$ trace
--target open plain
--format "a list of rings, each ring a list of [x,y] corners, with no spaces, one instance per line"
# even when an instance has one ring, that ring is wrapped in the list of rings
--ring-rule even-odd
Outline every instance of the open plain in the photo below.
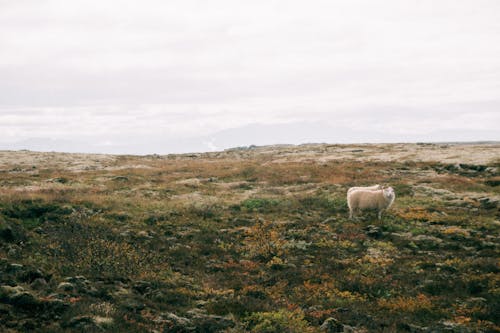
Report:
[[[377,144],[337,145],[321,144],[240,147],[219,152],[173,155],[130,156],[0,151],[0,331],[5,332],[414,332],[500,332],[500,143],[414,144]],[[345,195],[349,186],[387,184],[395,188],[396,201],[380,222],[374,213],[349,221]]]

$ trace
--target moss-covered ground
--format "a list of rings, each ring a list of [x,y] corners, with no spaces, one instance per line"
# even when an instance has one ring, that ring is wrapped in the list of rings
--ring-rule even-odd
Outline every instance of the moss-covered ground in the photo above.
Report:
[[[500,266],[499,159],[477,164],[459,164],[440,161],[356,159],[362,152],[354,146],[352,156],[335,159],[321,159],[330,146],[318,145],[309,147],[311,155],[295,153],[288,147],[237,149],[220,153],[160,156],[114,156],[89,167],[75,167],[75,161],[56,163],[41,152],[23,163],[11,158],[0,167],[0,332],[70,332],[75,331],[150,332],[320,332],[322,323],[329,320],[339,330],[359,332],[500,332]],[[396,202],[380,221],[371,213],[349,221],[345,195],[349,186],[377,184],[391,185],[396,191]],[[79,161],[94,158],[98,163],[99,157],[81,155]],[[383,148],[384,154],[391,154],[389,145]]]

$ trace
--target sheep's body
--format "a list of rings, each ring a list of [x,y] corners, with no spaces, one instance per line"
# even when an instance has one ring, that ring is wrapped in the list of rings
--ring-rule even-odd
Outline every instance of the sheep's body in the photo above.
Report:
[[[383,189],[383,186],[378,184],[375,184],[377,185],[362,187],[353,187],[349,188],[347,193],[349,193],[356,190],[379,190]]]
[[[368,210],[377,210],[378,218],[381,219],[382,213],[386,210],[393,204],[395,197],[395,193],[392,187],[388,187],[381,190],[368,190],[364,189],[360,190],[355,190],[348,192],[347,197],[347,201],[350,213],[349,217],[353,218],[355,214],[359,211]]]

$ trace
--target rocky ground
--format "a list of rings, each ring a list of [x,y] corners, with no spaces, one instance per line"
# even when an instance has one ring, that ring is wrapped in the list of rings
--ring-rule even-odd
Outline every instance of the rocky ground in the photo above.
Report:
[[[500,332],[500,290],[500,143],[478,144],[308,145],[295,146],[243,147],[212,153],[175,155],[122,156],[0,151],[0,332],[444,332]],[[349,221],[345,194],[350,185],[389,184],[396,189],[396,202],[380,222],[373,213]]]

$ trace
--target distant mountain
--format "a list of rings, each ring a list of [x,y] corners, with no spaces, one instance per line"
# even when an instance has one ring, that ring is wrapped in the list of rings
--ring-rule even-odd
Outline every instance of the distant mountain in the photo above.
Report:
[[[479,134],[475,131],[469,130],[435,130],[425,134],[412,134],[392,132],[386,133],[376,129],[366,130],[355,130],[345,127],[317,122],[293,122],[280,124],[262,124],[256,123],[224,130],[208,135],[186,138],[143,137],[122,135],[118,137],[95,137],[89,136],[84,138],[67,140],[66,139],[32,138],[8,144],[0,144],[0,150],[16,150],[27,149],[37,151],[79,152],[96,153],[131,154],[143,155],[155,153],[162,154],[212,151],[241,146],[260,145],[316,143],[355,143],[410,142],[447,142],[494,141],[500,139],[497,132],[485,131]]]

